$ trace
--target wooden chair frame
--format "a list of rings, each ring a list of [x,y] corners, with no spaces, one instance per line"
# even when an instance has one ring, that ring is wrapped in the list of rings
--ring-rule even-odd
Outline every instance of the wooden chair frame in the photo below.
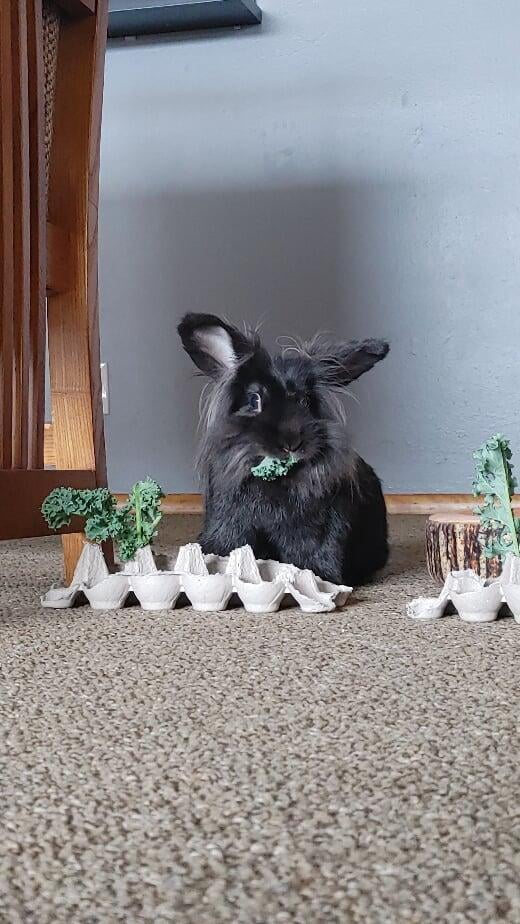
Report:
[[[53,135],[47,191],[45,158],[42,0],[1,0],[0,11],[0,539],[47,535],[48,531],[40,513],[41,500],[55,486],[93,487],[107,484],[100,373],[97,262],[100,128],[108,0],[53,0],[61,15],[54,101]],[[46,334],[49,360],[56,470],[45,469],[43,450]],[[82,534],[63,535],[66,575],[70,578],[81,547]]]

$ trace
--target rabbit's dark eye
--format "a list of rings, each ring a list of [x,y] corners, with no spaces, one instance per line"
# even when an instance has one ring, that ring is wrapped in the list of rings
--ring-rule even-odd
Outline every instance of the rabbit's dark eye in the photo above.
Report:
[[[249,410],[256,413],[260,413],[262,406],[261,397],[259,393],[255,392],[250,392],[247,397],[247,402]]]

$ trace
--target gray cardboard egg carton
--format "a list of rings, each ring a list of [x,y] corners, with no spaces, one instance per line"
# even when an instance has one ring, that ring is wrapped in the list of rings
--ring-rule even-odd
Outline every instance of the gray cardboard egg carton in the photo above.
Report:
[[[305,613],[328,612],[344,605],[353,588],[324,581],[311,571],[270,560],[256,560],[252,549],[248,546],[233,550],[228,557],[204,555],[199,544],[193,543],[181,547],[171,570],[158,570],[150,549],[141,549],[135,561],[126,563],[120,571],[110,574],[99,547],[86,543],[70,586],[52,588],[41,598],[42,606],[50,608],[71,608],[84,594],[92,608],[105,610],[118,609],[123,606],[130,592],[134,593],[143,609],[157,611],[173,608],[183,592],[195,611],[202,612],[218,612],[226,609],[233,595],[237,595],[245,609],[251,613],[275,613],[287,597]]]
[[[449,602],[453,604],[460,618],[465,622],[485,624],[495,621],[503,604],[507,604],[516,622],[520,624],[520,557],[513,555],[507,555],[501,575],[494,579],[486,579],[469,569],[450,572],[438,597],[434,598],[419,597],[407,604],[407,615],[413,619],[424,620],[432,620],[442,618],[446,613]]]

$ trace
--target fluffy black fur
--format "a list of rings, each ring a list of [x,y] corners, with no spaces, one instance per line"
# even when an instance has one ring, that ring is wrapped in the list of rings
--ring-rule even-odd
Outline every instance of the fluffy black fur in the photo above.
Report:
[[[264,349],[255,333],[241,331],[213,315],[189,313],[177,327],[184,347],[200,370],[212,379],[215,385],[206,405],[204,433],[199,460],[206,491],[206,515],[200,541],[204,551],[224,555],[245,544],[251,545],[257,558],[270,558],[308,568],[327,580],[354,585],[365,583],[386,563],[388,555],[386,508],[379,479],[369,465],[351,450],[343,406],[337,394],[388,354],[388,344],[379,340],[333,344],[319,337],[306,344],[295,344],[273,357]],[[299,462],[286,476],[270,483],[251,476],[251,468],[265,456],[280,457],[291,450]]]

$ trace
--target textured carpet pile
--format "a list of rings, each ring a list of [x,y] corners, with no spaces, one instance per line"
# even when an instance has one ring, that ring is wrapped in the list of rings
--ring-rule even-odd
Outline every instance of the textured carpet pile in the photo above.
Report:
[[[520,627],[508,618],[484,628],[465,625],[456,616],[425,625],[405,619],[405,600],[434,589],[424,569],[422,520],[404,518],[393,522],[393,560],[379,582],[357,592],[345,611],[315,616],[289,609],[270,616],[252,616],[240,610],[201,616],[186,608],[154,615],[130,607],[116,613],[96,613],[86,607],[62,612],[42,611],[37,596],[60,577],[60,549],[55,539],[0,544],[0,921],[5,924],[133,924],[137,922],[192,924],[344,924],[520,922],[520,781],[518,735],[520,718]],[[197,518],[167,518],[159,544],[165,550],[196,535]]]

